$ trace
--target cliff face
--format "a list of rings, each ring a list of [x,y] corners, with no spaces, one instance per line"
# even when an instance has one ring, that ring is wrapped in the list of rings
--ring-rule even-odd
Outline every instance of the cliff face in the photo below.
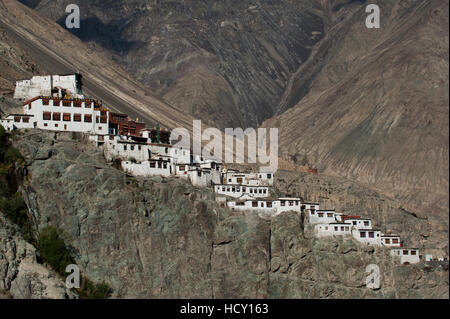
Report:
[[[18,135],[14,143],[26,158],[29,172],[28,181],[22,188],[22,193],[39,228],[49,224],[62,229],[68,234],[68,246],[84,274],[94,281],[106,281],[114,290],[113,297],[162,298],[422,298],[448,298],[448,267],[426,267],[422,264],[402,266],[392,260],[383,249],[361,246],[352,240],[315,240],[303,217],[293,213],[283,214],[271,220],[263,219],[253,214],[234,214],[216,205],[213,193],[208,189],[197,189],[182,180],[155,178],[139,179],[127,176],[104,161],[101,151],[69,134],[29,132]],[[351,185],[355,192],[336,192],[337,200],[343,201],[342,196],[347,196],[355,206],[370,211],[370,202],[383,206],[384,197],[372,196],[369,202],[363,198],[369,191],[357,185]],[[426,228],[428,221],[394,210],[390,212],[382,211],[379,215],[417,229]],[[370,264],[377,264],[381,271],[381,289],[373,290],[365,288],[365,267]],[[311,181],[312,197],[320,193]],[[301,190],[297,188],[294,192],[300,196]]]

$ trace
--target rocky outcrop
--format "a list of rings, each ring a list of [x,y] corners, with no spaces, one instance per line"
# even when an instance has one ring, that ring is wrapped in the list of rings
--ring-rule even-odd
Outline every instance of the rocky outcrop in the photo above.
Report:
[[[70,134],[40,133],[36,131],[18,135],[14,145],[26,156],[29,172],[28,181],[23,187],[23,193],[29,206],[38,211],[36,218],[40,229],[49,223],[61,229],[67,234],[67,244],[83,274],[95,282],[106,281],[114,290],[113,297],[134,298],[389,298],[448,298],[448,268],[437,267],[427,268],[423,264],[400,265],[389,257],[386,250],[360,246],[351,239],[316,240],[303,222],[302,217],[294,213],[286,213],[272,219],[262,218],[253,214],[235,214],[218,205],[211,190],[196,188],[180,179],[155,177],[143,179],[131,177],[104,161],[100,150],[80,140],[74,140]],[[365,287],[365,268],[370,264],[377,264],[381,271],[381,289],[372,290]],[[40,149],[50,149],[50,156],[43,157],[38,155]],[[416,218],[408,214],[404,218]]]
[[[11,224],[0,212],[0,297],[2,294],[6,297],[17,299],[69,299],[77,298],[77,295],[70,290],[66,288],[65,282],[52,271],[37,260],[39,260],[36,248],[22,238],[16,226]]]

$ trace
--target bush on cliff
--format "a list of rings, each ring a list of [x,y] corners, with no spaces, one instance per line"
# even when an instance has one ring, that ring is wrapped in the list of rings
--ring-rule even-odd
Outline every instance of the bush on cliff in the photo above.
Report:
[[[65,271],[66,267],[71,264],[75,263],[62,238],[61,233],[58,229],[54,227],[49,225],[42,229],[41,233],[39,237],[39,249],[41,253],[41,257],[57,272],[61,275],[65,277],[67,275]]]

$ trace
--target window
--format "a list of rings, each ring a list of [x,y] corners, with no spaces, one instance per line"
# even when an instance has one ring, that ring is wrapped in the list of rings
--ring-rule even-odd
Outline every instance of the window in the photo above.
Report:
[[[156,168],[156,163],[154,162],[150,162],[150,168]]]
[[[81,114],[74,114],[74,122],[81,122]]]
[[[91,103],[85,102],[84,104],[85,108],[91,108]]]
[[[324,213],[318,213],[318,217],[321,218],[324,216]]]
[[[43,115],[43,120],[51,120],[51,113],[49,112],[44,112]]]
[[[42,104],[46,106],[50,105],[49,104],[49,100],[42,100]]]
[[[44,123],[44,127],[47,127],[48,125],[48,123]]]
[[[133,150],[134,152],[134,145],[132,145],[130,147],[132,152]]]
[[[286,206],[286,202],[284,201],[282,201],[280,202],[281,206]]]
[[[71,114],[69,113],[64,113],[63,116],[63,121],[67,121],[65,122],[71,121]]]
[[[331,218],[332,216],[333,218],[333,213],[327,213],[327,217]]]
[[[386,244],[390,244],[391,240],[390,242],[390,239],[386,238],[385,241]]]
[[[349,231],[349,226],[346,226],[345,229],[345,231]]]
[[[344,229],[344,226],[341,226],[341,231],[344,231],[345,227]]]
[[[61,113],[53,113],[53,120],[56,121],[60,121],[61,119]]]
[[[104,123],[103,124],[107,123],[107,117],[105,116],[101,116],[100,119],[100,123]]]
[[[360,238],[365,238],[366,237],[366,233],[364,232],[360,232]]]
[[[411,250],[411,255],[416,255],[416,251],[415,250]]]
[[[14,122],[19,123],[21,119],[21,117],[17,116],[15,117],[14,118]]]
[[[127,145],[124,145],[124,151],[127,151]]]
[[[356,226],[357,225],[357,221],[353,221],[353,225]]]
[[[141,146],[138,146],[138,150],[141,151]]]
[[[369,221],[364,221],[364,226],[369,226]]]
[[[81,107],[82,102],[80,101],[74,101],[73,104],[74,107]]]
[[[60,100],[53,100],[53,106],[55,107],[59,107],[60,105]]]
[[[334,231],[338,231],[338,227],[336,225],[334,228]]]
[[[398,244],[399,242],[400,241],[396,238],[392,239],[392,241],[393,244]]]
[[[243,191],[245,193],[246,191],[246,187],[243,187],[242,189],[242,193]]]
[[[369,232],[369,238],[374,238],[374,232]]]
[[[23,117],[22,120],[24,123],[29,123],[29,117]]]
[[[408,250],[403,250],[403,255],[408,255]]]
[[[92,123],[92,115],[90,115],[86,114],[85,116],[84,114],[84,122],[88,123]]]
[[[200,171],[198,171],[197,175],[198,173],[198,177],[201,177],[202,176],[202,172]]]
[[[56,122],[55,125],[56,129],[58,126],[58,124]]]
[[[252,207],[258,207],[258,202],[254,201],[253,203],[252,201]]]
[[[267,178],[270,179],[272,178],[272,175],[271,174],[267,174]]]
[[[71,107],[71,101],[69,100],[63,100],[63,106],[66,107]]]
[[[267,207],[271,208],[272,206],[272,202],[267,202]]]

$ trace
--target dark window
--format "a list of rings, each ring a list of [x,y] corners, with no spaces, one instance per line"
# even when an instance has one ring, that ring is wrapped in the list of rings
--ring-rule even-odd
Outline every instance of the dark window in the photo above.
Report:
[[[44,112],[43,115],[43,120],[51,120],[51,113],[49,112]]]
[[[63,106],[67,107],[71,107],[71,101],[69,100],[63,100]]]
[[[414,250],[412,250],[411,253],[411,255],[416,255],[416,251]]]
[[[369,238],[374,238],[374,232],[369,232]]]
[[[21,117],[17,116],[15,117],[14,118],[14,122],[19,123],[21,121]]]
[[[48,106],[49,104],[49,100],[44,100],[42,101],[43,105]]]
[[[53,106],[58,107],[60,106],[60,100],[53,100]]]
[[[272,207],[272,202],[267,202],[267,207]]]
[[[408,255],[408,250],[403,250],[403,255]]]
[[[150,167],[152,168],[156,168],[156,163],[154,162],[150,162]]]
[[[64,113],[63,116],[63,121],[71,121],[71,114],[69,113]]]
[[[335,231],[338,231],[338,227],[336,225],[334,228]]]
[[[322,218],[324,215],[324,213],[318,213],[318,217]]]
[[[360,232],[360,238],[365,238],[366,237],[366,233],[364,232]]]
[[[29,123],[29,117],[25,117],[22,119],[24,123]]]
[[[81,114],[74,114],[74,122],[81,122]]]
[[[85,116],[84,114],[84,122],[91,123],[92,121],[92,115],[90,115],[86,114]]]
[[[393,244],[398,244],[399,242],[400,241],[396,238],[392,239],[392,241]]]
[[[390,244],[390,239],[388,238],[386,238],[385,241],[386,244]]]
[[[60,121],[61,119],[61,113],[53,113],[53,120],[56,121]]]
[[[369,226],[369,221],[364,221],[364,226]]]
[[[107,117],[105,116],[101,116],[100,119],[100,123],[107,123]]]
[[[252,207],[258,207],[258,202],[254,201],[252,203]]]
[[[74,107],[81,107],[82,102],[80,101],[74,101],[73,104]]]

